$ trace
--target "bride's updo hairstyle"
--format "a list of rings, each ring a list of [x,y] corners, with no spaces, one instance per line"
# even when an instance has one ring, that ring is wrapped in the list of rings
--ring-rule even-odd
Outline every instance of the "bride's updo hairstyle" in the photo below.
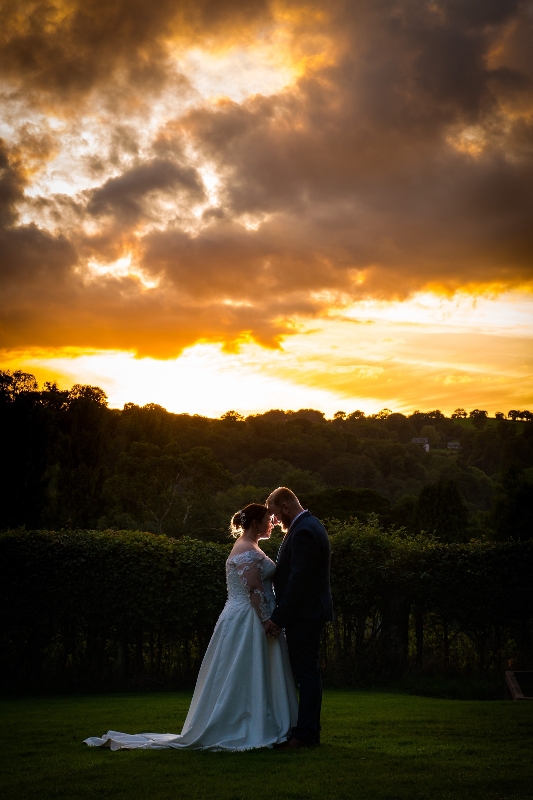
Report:
[[[259,525],[263,520],[266,514],[268,514],[268,508],[264,505],[257,503],[252,503],[247,505],[241,510],[235,513],[231,521],[231,530],[234,536],[237,536],[254,524]]]

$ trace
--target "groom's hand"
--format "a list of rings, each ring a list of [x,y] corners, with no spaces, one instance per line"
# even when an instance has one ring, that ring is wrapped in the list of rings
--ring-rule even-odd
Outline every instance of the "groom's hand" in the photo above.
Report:
[[[281,632],[281,628],[276,625],[273,621],[269,619],[264,623],[264,627],[265,633],[269,638],[276,638]]]

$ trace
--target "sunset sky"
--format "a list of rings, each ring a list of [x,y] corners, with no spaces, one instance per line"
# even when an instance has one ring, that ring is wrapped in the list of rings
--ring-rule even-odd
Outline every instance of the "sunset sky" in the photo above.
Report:
[[[491,413],[533,405],[533,2],[516,0],[334,0],[301,3],[247,0],[5,0],[0,11],[0,368],[33,372],[40,380],[101,385],[113,405],[156,402],[173,411],[217,416],[230,409],[249,414],[274,408],[354,411],[483,408]]]

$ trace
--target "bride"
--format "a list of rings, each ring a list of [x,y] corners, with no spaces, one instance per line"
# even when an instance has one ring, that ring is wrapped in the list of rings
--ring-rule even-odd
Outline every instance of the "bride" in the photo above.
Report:
[[[201,666],[192,700],[181,735],[152,733],[130,734],[109,731],[102,737],[90,737],[84,741],[89,746],[107,747],[112,750],[137,748],[150,749],[170,748],[221,751],[233,751],[272,746],[286,741],[297,717],[297,697],[284,636],[266,637],[264,626],[275,607],[272,579],[276,568],[274,563],[258,546],[258,540],[269,538],[273,527],[267,507],[253,502],[232,517],[232,528],[238,538],[226,562],[228,599],[216,625]]]

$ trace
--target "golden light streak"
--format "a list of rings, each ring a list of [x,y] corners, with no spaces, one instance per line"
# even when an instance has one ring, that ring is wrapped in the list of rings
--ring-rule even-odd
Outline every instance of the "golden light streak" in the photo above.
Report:
[[[159,279],[150,278],[141,270],[132,265],[132,257],[131,253],[127,253],[126,255],[111,263],[105,263],[99,262],[94,259],[90,259],[87,264],[87,268],[84,274],[85,280],[98,280],[105,276],[114,277],[129,277],[136,280],[146,289],[151,289],[156,288],[159,284]]]
[[[244,339],[237,351],[229,352],[219,345],[203,343],[186,349],[180,358],[167,361],[135,357],[131,353],[69,350],[59,352],[41,351],[16,353],[2,365],[34,372],[40,381],[57,379],[64,387],[76,382],[99,384],[108,393],[112,407],[120,407],[126,402],[157,403],[171,411],[218,417],[230,408],[245,414],[263,412],[271,408],[295,409],[308,406],[324,411],[329,418],[338,410],[376,412],[385,406],[407,414],[417,408],[438,408],[449,415],[457,406],[486,408],[490,413],[533,405],[533,300],[527,296],[511,295],[499,300],[460,298],[450,301],[424,294],[404,303],[360,303],[360,322],[349,316],[320,320],[320,327],[302,326],[302,331],[286,339],[279,351],[268,351]]]

